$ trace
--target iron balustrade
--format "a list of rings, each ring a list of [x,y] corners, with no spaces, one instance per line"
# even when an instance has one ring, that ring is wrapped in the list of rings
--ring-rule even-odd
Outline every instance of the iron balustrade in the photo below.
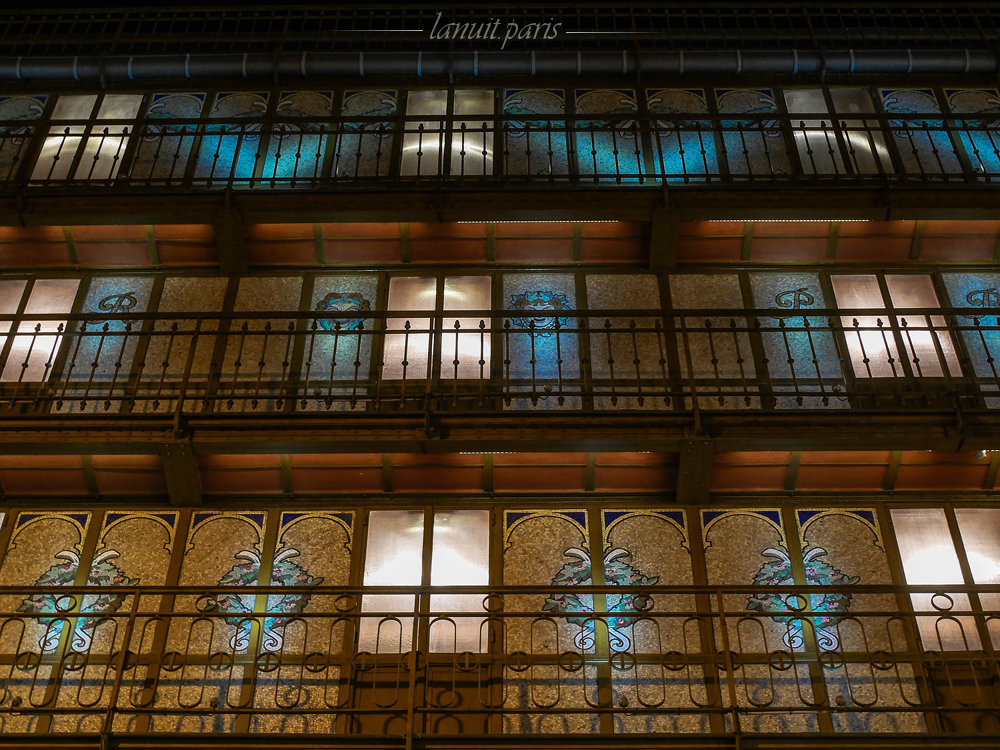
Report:
[[[0,400],[0,408],[22,414],[291,412],[417,410],[482,412],[501,410],[651,410],[688,412],[703,409],[991,409],[1000,407],[1000,319],[981,308],[893,309],[801,309],[794,314],[782,309],[448,311],[371,311],[85,314],[0,316]]]
[[[1000,613],[988,609],[958,610],[954,599],[997,598],[998,586],[744,586],[544,586],[339,588],[326,586],[154,587],[0,587],[0,717],[6,738],[24,733],[271,732],[401,737],[446,735],[735,733],[995,733],[1000,673]],[[375,591],[413,602],[388,612],[371,609],[364,598]],[[544,597],[577,597],[587,605],[581,612],[540,609]],[[829,611],[823,597],[836,592],[852,595],[851,611]],[[478,606],[448,610],[437,596],[472,599]],[[764,611],[750,607],[751,600],[771,602]],[[632,603],[625,611],[607,602],[618,599]],[[933,602],[913,610],[915,600]]]
[[[1000,129],[995,115],[863,114],[844,119],[824,113],[813,115],[672,113],[647,115],[621,113],[588,115],[436,116],[431,124],[414,117],[269,118],[265,120],[86,120],[38,122],[10,121],[0,122],[0,189],[89,188],[128,190],[180,189],[185,191],[233,189],[420,188],[455,182],[465,187],[542,186],[591,187],[596,186],[669,187],[787,183],[821,186],[995,184],[1000,180]]]

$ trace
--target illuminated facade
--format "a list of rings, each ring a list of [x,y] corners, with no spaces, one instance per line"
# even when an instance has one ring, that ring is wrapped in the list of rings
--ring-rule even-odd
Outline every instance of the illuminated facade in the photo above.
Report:
[[[235,741],[247,746],[477,747],[529,742],[548,746],[815,747],[996,747],[1000,738],[1000,499],[1000,318],[1000,91],[996,88],[998,11],[990,5],[906,10],[839,5],[829,8],[563,7],[468,18],[525,34],[505,41],[427,35],[439,11],[404,7],[10,14],[0,55],[0,744],[127,746]]]

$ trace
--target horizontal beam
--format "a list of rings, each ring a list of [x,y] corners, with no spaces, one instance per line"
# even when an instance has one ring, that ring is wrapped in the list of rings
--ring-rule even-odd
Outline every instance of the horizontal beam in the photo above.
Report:
[[[534,189],[480,190],[466,187],[446,188],[434,193],[412,190],[321,192],[260,191],[243,193],[167,194],[132,193],[94,194],[59,194],[40,191],[17,198],[0,196],[0,226],[214,223],[220,215],[239,215],[244,223],[401,221],[408,222],[587,220],[648,221],[663,204],[663,191],[652,189],[610,186],[592,189],[564,189],[554,186]],[[809,184],[793,186],[759,185],[737,190],[707,187],[666,190],[668,206],[678,221],[725,220],[867,219],[872,220],[944,219],[996,219],[1000,214],[1000,192],[975,187],[855,189]]]
[[[416,412],[404,416],[374,413],[359,416],[303,414],[193,416],[183,420],[180,433],[195,455],[230,454],[405,452],[434,453],[528,451],[680,451],[695,429],[694,417],[681,413],[636,414],[584,413],[568,415],[515,412],[491,414],[424,414]],[[700,412],[704,449],[714,452],[808,450],[972,450],[1000,448],[1000,415],[964,414],[961,424],[951,412],[902,413],[839,412],[835,414],[800,413],[732,414]],[[168,418],[101,417],[6,419],[0,420],[0,455],[59,454],[65,455],[160,454],[178,443],[173,420]]]

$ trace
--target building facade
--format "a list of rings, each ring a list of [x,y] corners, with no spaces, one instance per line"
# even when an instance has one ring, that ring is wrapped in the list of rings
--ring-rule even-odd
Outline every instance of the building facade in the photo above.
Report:
[[[0,743],[14,746],[471,747],[513,745],[727,748],[996,747],[1000,738],[1000,363],[1000,91],[997,87],[999,11],[991,5],[734,4],[702,9],[672,3],[605,7],[580,3],[484,10],[476,5],[4,12],[0,70]]]

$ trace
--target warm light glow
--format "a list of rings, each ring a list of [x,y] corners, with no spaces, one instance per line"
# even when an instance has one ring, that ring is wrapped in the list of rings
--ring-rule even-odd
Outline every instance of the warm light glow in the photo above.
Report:
[[[964,583],[952,546],[941,544],[923,548],[908,556],[904,561],[907,582],[914,585],[959,584]],[[968,552],[967,557],[974,581],[991,580],[1000,575],[1000,565],[994,560],[975,552]]]

